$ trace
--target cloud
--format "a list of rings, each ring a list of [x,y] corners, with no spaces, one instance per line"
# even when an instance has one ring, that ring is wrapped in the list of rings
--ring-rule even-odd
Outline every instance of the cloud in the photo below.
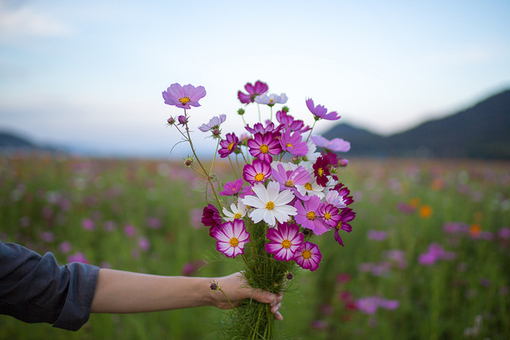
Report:
[[[0,41],[7,41],[16,39],[22,37],[49,37],[70,35],[72,29],[49,14],[43,13],[38,10],[27,5],[18,8],[14,8],[8,5],[8,1],[0,1]]]

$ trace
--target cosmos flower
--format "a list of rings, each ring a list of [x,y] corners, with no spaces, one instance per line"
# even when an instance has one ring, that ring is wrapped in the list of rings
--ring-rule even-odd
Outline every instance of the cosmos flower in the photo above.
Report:
[[[282,150],[286,151],[295,156],[305,156],[308,152],[308,146],[306,141],[302,141],[302,137],[300,132],[294,132],[291,136],[291,130],[287,129],[284,133],[281,134],[281,138],[280,142]]]
[[[337,120],[341,118],[336,112],[332,112],[328,113],[328,110],[322,105],[320,105],[314,106],[314,102],[311,98],[306,100],[306,104],[311,113],[314,115],[316,120],[320,119],[331,120]]]
[[[340,219],[338,223],[335,227],[334,237],[337,242],[341,245],[344,246],[343,242],[339,234],[340,229],[345,231],[350,232],[352,231],[352,227],[348,222],[352,221],[355,217],[356,213],[351,210],[353,209],[349,208],[344,208],[346,209],[342,209],[342,211],[340,214]]]
[[[218,154],[219,154],[221,158],[225,158],[235,151],[239,143],[239,138],[233,133],[229,133],[226,135],[226,139],[221,141],[220,144],[221,148],[218,150]]]
[[[227,196],[231,196],[236,194],[241,190],[243,183],[243,179],[237,179],[233,182],[229,181],[224,186],[224,190],[218,193],[221,195]]]
[[[337,208],[333,205],[326,202],[321,202],[321,204],[319,207],[319,214],[322,218],[324,223],[325,224],[330,227],[335,227],[338,223],[340,221],[341,217],[339,213],[339,209]]]
[[[247,209],[247,208],[241,200],[239,200],[237,205],[233,203],[230,206],[231,211],[227,210],[224,206],[223,208],[223,212],[225,216],[225,220],[230,221],[241,219],[246,215]]]
[[[276,182],[272,181],[268,183],[267,188],[262,183],[255,184],[252,188],[256,196],[246,196],[242,201],[245,205],[253,207],[255,209],[249,215],[253,222],[257,223],[263,220],[270,226],[274,226],[277,221],[281,223],[287,221],[289,217],[296,214],[296,208],[288,205],[294,198],[294,194],[289,190],[284,190],[280,193],[280,185]]]
[[[295,256],[296,251],[303,243],[303,234],[299,232],[299,226],[294,223],[290,224],[284,223],[278,225],[278,228],[270,228],[267,233],[267,237],[271,242],[266,244],[265,248],[268,253],[275,254],[274,258],[279,261],[291,261]]]
[[[260,95],[263,94],[268,91],[268,86],[267,84],[260,81],[257,81],[253,86],[250,82],[245,85],[245,90],[249,93],[247,94],[246,94],[240,91],[238,91],[238,99],[242,102],[240,103],[246,104],[253,103],[255,98]]]
[[[214,231],[212,236],[216,239],[216,244],[217,250],[221,253],[225,254],[227,257],[231,257],[235,259],[236,256],[244,253],[244,247],[246,243],[250,241],[250,234],[246,231],[245,226],[243,220],[234,220],[233,222],[229,222],[225,223],[219,228]]]
[[[195,107],[199,107],[200,105],[198,101],[206,95],[205,89],[202,85],[195,88],[193,85],[189,84],[182,86],[178,83],[174,83],[169,87],[162,94],[166,104],[175,106],[179,108],[187,109],[191,109],[191,106]]]
[[[276,169],[274,167],[272,170],[272,174],[273,178],[281,184],[281,189],[288,188],[296,188],[297,185],[304,185],[311,180],[311,175],[304,168],[300,166],[293,170],[285,170],[284,166],[280,163],[278,163]]]
[[[328,176],[330,175],[329,167],[330,163],[329,163],[328,159],[319,156],[313,166],[314,172],[317,184],[322,185],[320,186],[326,187],[329,180]]]
[[[270,162],[272,161],[272,155],[278,155],[281,151],[281,146],[279,141],[274,137],[273,133],[267,133],[263,135],[257,132],[252,139],[248,140],[247,144],[249,148],[249,151],[252,156],[257,158],[263,161]]]
[[[218,129],[221,124],[226,121],[226,116],[225,114],[221,114],[221,115],[211,118],[209,122],[207,124],[203,124],[197,128],[203,132],[208,132],[206,131]]]
[[[210,236],[212,236],[214,231],[217,229],[219,229],[222,222],[220,214],[218,210],[214,205],[210,204],[207,205],[209,206],[204,207],[201,222],[206,226],[210,227]]]
[[[243,177],[247,182],[251,184],[263,182],[270,177],[272,169],[269,162],[265,162],[257,159],[255,159],[252,164],[246,164],[243,169]]]
[[[280,95],[274,94],[266,95],[268,94],[263,94],[255,98],[254,101],[259,104],[265,104],[269,106],[273,106],[276,104],[284,104],[286,103],[288,99],[285,93],[281,93]]]
[[[296,254],[294,260],[301,268],[305,269],[309,269],[314,272],[319,266],[322,256],[317,245],[309,242],[306,242],[296,250]]]
[[[339,138],[334,138],[334,139],[330,141],[327,139],[319,135],[315,136],[311,136],[312,141],[318,146],[335,152],[346,152],[350,150],[350,142],[344,141],[343,139]]]
[[[320,204],[321,204],[319,196],[312,196],[309,200],[302,203],[301,201],[296,201],[294,206],[297,210],[297,214],[295,217],[295,221],[303,227],[309,229],[313,231],[315,235],[320,235],[327,231],[329,228],[324,224],[320,215],[319,208]]]
[[[245,129],[252,134],[254,134],[259,133],[263,135],[269,132],[276,132],[274,123],[270,122],[265,126],[261,123],[255,123],[253,128],[250,127],[249,124],[245,126]]]

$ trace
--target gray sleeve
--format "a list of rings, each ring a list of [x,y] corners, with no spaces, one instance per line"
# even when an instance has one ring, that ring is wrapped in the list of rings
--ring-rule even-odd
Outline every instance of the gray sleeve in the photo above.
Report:
[[[40,322],[51,323],[55,327],[76,331],[88,320],[90,313],[90,306],[94,295],[99,267],[80,263],[75,263],[59,266],[53,254],[48,252],[43,256],[22,246],[11,243],[5,243],[0,242],[0,314],[10,315],[22,321],[31,323]]]

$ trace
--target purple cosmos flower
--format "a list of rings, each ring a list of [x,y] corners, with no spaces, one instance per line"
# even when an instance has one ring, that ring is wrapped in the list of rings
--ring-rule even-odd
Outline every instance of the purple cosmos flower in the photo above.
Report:
[[[226,135],[226,139],[221,141],[220,144],[221,148],[218,150],[218,154],[219,154],[221,158],[225,158],[235,151],[239,143],[239,138],[233,133],[229,133]]]
[[[330,141],[327,139],[319,135],[315,136],[311,136],[312,141],[318,146],[335,152],[345,152],[349,151],[351,146],[350,143],[340,138],[334,138],[334,139]]]
[[[337,208],[341,209],[346,207],[348,205],[346,205],[344,197],[339,195],[338,191],[332,190],[331,190],[326,193],[325,199],[327,203],[331,204]]]
[[[372,240],[381,241],[385,240],[387,236],[387,234],[385,231],[369,230],[367,234],[368,238],[368,239]]]
[[[281,136],[280,145],[281,143],[282,150],[286,151],[295,156],[305,156],[308,152],[308,146],[306,141],[302,141],[302,137],[300,132],[294,132],[291,136],[291,130],[287,129]]]
[[[317,245],[309,242],[305,242],[304,244],[299,247],[296,251],[296,255],[294,260],[301,268],[305,269],[309,269],[314,272],[319,266],[322,256]]]
[[[276,104],[284,104],[286,103],[288,99],[285,93],[281,93],[281,95],[274,94],[266,95],[268,94],[263,94],[255,98],[254,101],[259,104],[265,104],[269,106],[273,106]]]
[[[324,224],[320,215],[319,208],[320,204],[321,204],[319,196],[312,196],[308,201],[304,202],[304,207],[302,201],[296,201],[295,206],[294,206],[297,210],[297,214],[295,217],[295,221],[303,227],[309,229],[313,231],[315,235],[320,235],[327,231],[328,227]]]
[[[356,213],[351,210],[353,209],[349,208],[344,208],[346,209],[342,209],[342,211],[340,214],[340,220],[336,226],[335,227],[334,237],[337,242],[341,245],[344,246],[343,242],[339,234],[339,230],[341,229],[345,231],[350,232],[352,231],[352,227],[348,222],[352,221],[355,217]]]
[[[254,134],[259,133],[263,135],[267,133],[273,132],[277,132],[280,130],[278,129],[275,130],[275,126],[274,123],[270,122],[265,126],[261,123],[256,123],[252,129],[249,125],[245,125],[245,129],[252,134]]]
[[[255,98],[260,95],[268,91],[268,86],[267,84],[260,81],[256,81],[254,86],[250,83],[245,84],[245,90],[249,93],[247,94],[246,94],[240,91],[238,91],[238,97],[241,102],[241,103],[246,104],[253,103]]]
[[[455,252],[450,252],[444,251],[444,249],[440,244],[432,243],[429,247],[426,252],[419,255],[418,262],[423,265],[429,266],[435,264],[439,260],[453,260],[456,256]]]
[[[332,112],[328,113],[327,109],[322,105],[320,105],[314,106],[314,102],[311,98],[306,100],[306,104],[311,113],[314,114],[316,120],[320,119],[331,120],[337,120],[341,118],[336,112]]]
[[[263,135],[259,133],[256,133],[253,139],[248,140],[247,145],[250,148],[249,151],[251,155],[263,161],[270,162],[272,161],[272,155],[278,155],[281,151],[281,147],[279,141],[274,137],[273,133],[267,133]]]
[[[231,257],[235,259],[236,256],[244,253],[244,247],[246,243],[250,241],[250,234],[246,231],[245,226],[243,220],[235,220],[231,222],[224,223],[220,228],[216,229],[213,233],[213,237],[217,240],[216,244],[217,250],[221,253],[225,254],[227,257]]]
[[[224,190],[218,193],[221,195],[227,196],[231,196],[237,194],[241,189],[244,182],[243,179],[237,179],[233,182],[227,182],[224,186]]]
[[[174,106],[185,109],[191,109],[191,106],[195,107],[199,107],[201,105],[197,102],[206,95],[205,87],[201,86],[195,87],[190,84],[182,86],[176,82],[169,87],[162,94],[165,101],[165,104]]]
[[[266,251],[271,254],[275,254],[274,258],[279,261],[290,261],[294,259],[296,250],[303,244],[303,234],[299,232],[299,226],[294,223],[290,224],[285,223],[279,224],[277,229],[273,228],[270,228],[267,233],[267,237],[271,242],[266,244],[265,247]]]
[[[145,252],[149,250],[151,246],[150,242],[148,238],[144,236],[140,236],[138,240],[138,244],[141,250]]]
[[[305,127],[303,121],[294,119],[291,115],[289,115],[284,111],[283,110],[276,113],[276,117],[278,121],[282,126],[286,126],[288,128],[292,131],[298,131],[302,133],[303,133],[312,129],[308,126]]]
[[[59,246],[59,248],[60,252],[64,254],[69,252],[70,250],[71,252],[71,243],[68,241],[63,241]]]
[[[210,204],[207,205],[209,206],[204,207],[201,222],[206,226],[210,227],[209,235],[212,236],[214,231],[220,228],[222,222],[220,214],[218,210],[214,205]]]
[[[136,233],[136,229],[133,225],[129,224],[125,226],[124,231],[126,236],[130,238],[134,236]]]
[[[389,310],[393,310],[399,307],[399,300],[389,300],[382,298],[374,296],[369,296],[367,297],[361,298],[356,301],[356,305],[359,310],[363,313],[368,314],[374,314],[378,308],[381,308]]]
[[[93,231],[95,228],[95,224],[91,219],[87,219],[87,218],[81,221],[82,228],[88,231]]]
[[[216,116],[210,119],[210,120],[207,124],[203,124],[197,128],[199,129],[199,130],[203,132],[208,132],[206,131],[218,129],[221,124],[226,121],[226,114],[220,114],[220,117]]]
[[[269,162],[262,161],[258,159],[255,159],[252,164],[246,164],[243,169],[243,178],[248,182],[253,185],[255,183],[261,183],[270,177],[272,169]]]
[[[338,191],[339,195],[342,196],[345,204],[348,205],[352,204],[354,201],[352,196],[349,196],[350,192],[350,190],[345,186],[342,183],[338,183],[332,190]]]
[[[68,263],[77,262],[81,263],[88,264],[89,262],[83,253],[79,252],[78,252],[73,255],[71,255],[67,257],[67,261]]]
[[[333,205],[323,201],[319,207],[319,214],[322,218],[324,223],[328,226],[332,228],[332,227],[336,227],[341,218],[341,216],[339,213],[339,209]]]
[[[280,183],[282,191],[284,187],[291,188],[295,188],[296,185],[304,185],[311,180],[311,176],[307,170],[301,166],[298,167],[294,170],[290,171],[286,171],[281,163],[277,163],[277,169],[272,168],[272,175],[274,179]]]

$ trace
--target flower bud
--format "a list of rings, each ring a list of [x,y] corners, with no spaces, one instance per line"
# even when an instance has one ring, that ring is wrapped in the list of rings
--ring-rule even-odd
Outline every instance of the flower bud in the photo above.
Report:
[[[289,112],[289,108],[286,106],[285,105],[282,109],[282,112],[283,110],[286,114],[287,113]]]
[[[213,136],[217,138],[219,138],[221,134],[221,131],[217,128],[215,128],[212,132]]]
[[[171,118],[168,118],[167,122],[169,125],[173,125],[175,123],[175,119],[173,117],[169,117]]]
[[[243,114],[244,116],[245,110],[241,108],[240,108],[237,112],[238,114],[242,116]]]
[[[179,123],[182,125],[183,125],[187,124],[188,120],[186,116],[182,115],[181,114],[178,118]]]
[[[290,272],[289,271],[286,275],[286,279],[289,280],[293,279],[293,277],[294,275]]]
[[[185,166],[189,167],[193,164],[194,160],[192,157],[187,157],[189,158],[186,158],[184,162]]]
[[[218,290],[218,286],[216,282],[212,282],[210,285],[210,289],[214,291]]]
[[[341,167],[346,167],[348,165],[349,161],[346,159],[341,159],[339,163]]]

